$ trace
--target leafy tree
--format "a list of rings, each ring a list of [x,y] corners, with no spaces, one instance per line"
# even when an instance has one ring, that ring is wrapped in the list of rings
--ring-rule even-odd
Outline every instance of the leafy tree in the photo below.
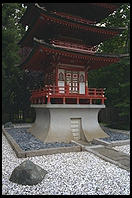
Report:
[[[107,67],[101,68],[97,70],[89,72],[89,77],[90,87],[101,87],[105,85],[106,91],[105,97],[106,96],[107,97],[106,104],[107,107],[117,108],[117,109],[119,113],[119,119],[115,126],[119,128],[121,124],[122,124],[128,128],[129,127],[130,115],[130,110],[129,112],[130,104],[130,89],[129,91],[130,85],[130,66],[129,57],[125,57],[127,58],[122,58],[121,61],[115,64],[112,64]],[[122,32],[122,34],[115,37],[100,44],[98,51],[103,53],[106,54],[118,54],[129,53],[130,39],[129,31],[130,21],[130,8],[129,4],[123,4],[120,8],[108,17],[108,18],[103,20],[100,24],[100,27],[103,23],[107,27],[123,27],[127,28]],[[120,122],[123,121],[123,123]]]
[[[17,112],[20,110],[25,110],[29,105],[29,93],[27,89],[24,73],[20,68],[19,66],[18,66],[20,62],[19,49],[18,42],[21,38],[23,35],[25,31],[19,22],[19,20],[23,14],[25,10],[23,4],[19,3],[3,3],[2,6],[2,104],[3,122],[8,121],[5,118],[6,113],[10,113],[11,116],[13,112]],[[12,118],[8,118],[9,120]]]

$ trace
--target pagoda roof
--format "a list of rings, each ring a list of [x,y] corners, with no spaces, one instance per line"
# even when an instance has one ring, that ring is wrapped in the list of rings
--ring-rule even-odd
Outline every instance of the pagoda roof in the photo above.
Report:
[[[44,39],[41,37],[47,37],[51,36],[52,38],[55,34],[59,34],[61,32],[67,32],[69,36],[70,34],[70,33],[77,37],[85,39],[91,46],[97,45],[102,42],[119,34],[126,28],[109,28],[96,26],[94,25],[81,23],[76,21],[59,16],[53,13],[47,11],[38,5],[38,4],[33,7],[32,8],[35,11],[36,15],[35,14],[32,20],[31,19],[31,14],[32,13],[28,12],[29,16],[28,20],[27,18],[27,24],[29,20],[31,22],[30,27],[23,37],[19,43],[20,44],[24,44],[22,43],[27,42],[32,43],[32,38],[35,36],[39,36],[40,39]],[[49,26],[51,26],[50,31],[49,30]],[[30,8],[26,8],[28,9],[32,9]]]
[[[81,66],[81,65],[88,68],[88,70],[91,70],[100,68],[106,66],[110,64],[119,62],[120,60],[120,58],[128,56],[128,54],[113,55],[95,54],[87,54],[81,51],[73,51],[70,49],[65,49],[61,47],[56,47],[43,41],[34,38],[35,44],[34,48],[26,59],[26,60],[20,65],[26,69],[33,70],[39,70],[41,71],[46,67],[50,65],[50,62],[54,62],[56,64],[61,62],[62,63],[71,63],[77,65],[77,64]]]
[[[119,8],[123,3],[39,3],[39,6],[43,7],[46,10],[54,12],[62,12],[66,13],[70,15],[71,14],[73,15],[80,16],[89,20],[93,23],[95,23],[99,22],[103,19],[105,18],[110,14]],[[26,3],[26,7],[27,5],[29,9],[36,4],[34,3]],[[24,17],[23,18],[24,20]]]

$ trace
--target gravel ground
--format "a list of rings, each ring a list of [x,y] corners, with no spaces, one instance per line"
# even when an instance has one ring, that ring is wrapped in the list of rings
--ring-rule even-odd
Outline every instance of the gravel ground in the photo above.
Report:
[[[124,145],[122,146],[117,146],[113,147],[115,150],[124,152],[125,153],[129,155],[130,155],[130,145]]]
[[[4,135],[2,137],[2,194],[5,195],[130,195],[130,174],[129,172],[101,159],[90,153],[86,152],[74,152],[58,154],[38,156],[34,157],[28,157],[31,161],[45,169],[48,173],[45,177],[43,181],[39,184],[32,186],[22,185],[18,185],[9,181],[9,177],[16,166],[26,160],[23,158],[17,158],[14,152],[11,148],[6,139]]]
[[[99,138],[101,139],[108,142],[120,140],[126,140],[130,138],[128,134],[123,133],[119,133],[117,129],[116,131],[118,132],[114,132],[110,129],[105,127],[103,127],[103,130],[111,137],[105,138]]]
[[[36,150],[48,148],[65,147],[77,146],[76,145],[75,143],[62,143],[64,142],[60,143],[59,142],[51,143],[44,143],[31,134],[32,133],[27,132],[27,129],[29,128],[25,128],[21,127],[22,128],[9,128],[7,129],[6,127],[6,130],[13,138],[21,148],[21,149],[25,151],[30,150]]]
[[[34,137],[31,133],[27,132],[27,129],[29,129],[25,127],[22,127],[18,128],[6,128],[6,131],[11,135],[21,148],[21,149],[25,151],[32,150],[36,150],[48,148],[63,147],[75,146],[77,144],[71,143],[61,143],[57,142],[53,143],[44,143],[42,142],[38,139]],[[109,142],[119,140],[124,140],[129,139],[129,135],[128,135],[124,133],[120,133],[111,131],[109,128],[104,127],[103,130],[111,137],[105,138],[99,138]]]

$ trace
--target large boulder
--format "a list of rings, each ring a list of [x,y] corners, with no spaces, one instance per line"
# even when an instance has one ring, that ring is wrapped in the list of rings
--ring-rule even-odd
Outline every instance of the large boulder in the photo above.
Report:
[[[13,170],[12,174],[11,175],[9,180],[15,183],[25,185],[35,185],[41,182],[44,178],[47,173],[47,171],[43,169],[39,166],[35,164],[31,161],[30,160],[26,160]]]

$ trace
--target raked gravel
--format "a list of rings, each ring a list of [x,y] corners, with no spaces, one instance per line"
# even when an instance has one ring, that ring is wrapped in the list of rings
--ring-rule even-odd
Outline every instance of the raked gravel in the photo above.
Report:
[[[21,185],[16,184],[9,181],[9,178],[14,168],[20,164],[28,158],[17,158],[14,152],[11,148],[6,139],[4,135],[2,135],[2,194],[5,195],[130,195],[130,174],[129,172],[101,159],[90,153],[86,152],[74,152],[58,154],[47,155],[32,157],[28,157],[31,161],[40,166],[48,172],[45,177],[43,181],[39,184],[33,186]]]
[[[30,128],[23,127],[25,128],[22,127],[20,128],[9,128],[7,129],[6,127],[6,130],[13,138],[20,147],[21,149],[26,151],[29,150],[36,150],[48,148],[66,147],[70,147],[75,146],[77,145],[74,143],[68,143],[60,142],[62,143],[57,142],[53,143],[44,143],[30,133],[26,131]]]
[[[121,146],[117,146],[113,147],[115,150],[120,151],[126,154],[130,155],[130,145],[125,145]]]

